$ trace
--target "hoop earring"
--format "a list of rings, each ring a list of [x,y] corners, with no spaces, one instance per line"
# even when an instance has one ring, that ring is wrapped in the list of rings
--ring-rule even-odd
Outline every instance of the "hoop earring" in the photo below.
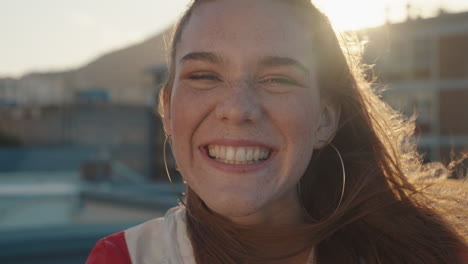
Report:
[[[336,208],[330,217],[334,216],[340,207],[343,200],[345,190],[346,180],[346,175],[344,163],[343,159],[338,149],[331,143],[328,144],[334,149],[338,156],[341,164],[342,170],[342,179],[343,177],[342,183],[342,187],[340,199],[338,204]]]
[[[172,135],[167,135],[164,141],[163,148],[163,158],[166,174],[173,190],[176,194],[179,201],[185,208],[186,206],[184,202],[181,198],[173,182],[167,165],[166,150],[167,142],[170,140],[171,136]],[[185,195],[184,192],[183,195]]]
[[[333,212],[329,217],[330,218],[334,216],[340,207],[343,200],[344,196],[346,181],[346,175],[344,163],[343,159],[339,150],[331,143],[328,144],[334,149],[338,156],[341,164],[342,170],[342,178],[343,178],[342,182],[342,186],[341,195],[337,206]],[[301,201],[302,201],[302,195],[300,181],[297,184],[298,194]],[[307,213],[307,209],[304,206],[303,202],[301,202],[301,205],[304,211]]]

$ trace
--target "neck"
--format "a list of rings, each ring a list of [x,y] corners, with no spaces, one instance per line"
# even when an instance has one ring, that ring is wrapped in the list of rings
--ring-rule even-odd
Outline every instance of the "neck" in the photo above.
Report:
[[[274,202],[268,205],[254,213],[244,216],[227,216],[227,218],[236,224],[255,227],[255,226],[270,227],[297,227],[304,224],[304,211],[300,203],[297,193],[295,191],[285,194]]]

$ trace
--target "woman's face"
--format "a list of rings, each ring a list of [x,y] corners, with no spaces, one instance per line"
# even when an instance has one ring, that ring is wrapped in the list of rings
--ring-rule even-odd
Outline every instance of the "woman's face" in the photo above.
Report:
[[[320,98],[314,61],[312,36],[297,10],[279,1],[245,1],[217,1],[205,3],[196,8],[184,30],[176,51],[175,66],[176,70],[170,105],[166,105],[165,127],[167,132],[172,135],[174,154],[181,173],[188,184],[212,210],[232,219],[254,219],[259,222],[267,219],[286,217],[281,215],[299,213],[300,209],[295,186],[305,171],[314,149],[321,146],[318,140],[327,140],[333,129],[336,112]]]

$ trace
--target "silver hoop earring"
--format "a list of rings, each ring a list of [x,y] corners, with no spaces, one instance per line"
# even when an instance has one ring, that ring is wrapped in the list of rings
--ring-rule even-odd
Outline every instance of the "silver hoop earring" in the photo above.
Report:
[[[346,181],[346,175],[344,163],[343,159],[338,149],[331,143],[328,144],[334,149],[338,156],[342,167],[342,177],[343,177],[341,194],[339,202],[336,208],[333,213],[330,217],[334,216],[338,210],[341,205],[344,196]]]
[[[167,135],[164,141],[163,148],[163,158],[165,169],[167,176],[172,188],[176,194],[179,201],[182,204],[186,207],[185,203],[184,203],[179,194],[173,182],[167,165],[166,150],[167,144],[171,137],[171,135]]]
[[[342,170],[342,176],[343,180],[341,194],[338,204],[336,208],[333,213],[329,216],[329,218],[333,217],[336,213],[341,205],[342,201],[343,201],[345,189],[346,181],[346,175],[344,163],[343,159],[340,152],[338,150],[333,144],[329,143],[330,146],[334,149],[338,156],[341,164]],[[297,184],[298,193],[299,197],[301,200],[302,201],[302,196],[300,181]],[[302,202],[301,203],[302,208],[307,214],[307,210],[304,206],[303,202]]]

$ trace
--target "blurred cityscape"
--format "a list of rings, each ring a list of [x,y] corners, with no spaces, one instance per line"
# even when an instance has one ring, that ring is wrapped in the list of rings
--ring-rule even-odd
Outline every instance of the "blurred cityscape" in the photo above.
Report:
[[[0,248],[0,263],[83,263],[97,240],[112,233],[164,214],[166,210],[178,203],[177,194],[167,180],[161,154],[164,136],[159,117],[155,112],[157,93],[165,75],[165,51],[162,33],[142,43],[104,55],[78,69],[64,72],[31,73],[17,79],[9,78],[0,79]],[[184,190],[179,177],[173,177],[178,181],[174,186],[179,194]],[[174,176],[173,160],[169,154],[169,165]]]
[[[0,263],[82,263],[98,238],[160,215],[178,202],[176,194],[167,182],[162,159],[163,130],[157,113],[157,94],[166,74],[164,35],[166,31],[139,44],[104,55],[78,69],[61,72],[32,73],[16,79],[6,78],[0,79],[0,221]],[[409,116],[417,114],[417,141],[426,161],[441,161],[447,164],[460,153],[468,151],[468,13],[441,13],[436,17],[427,19],[413,18],[402,23],[385,25],[359,31],[359,37],[369,42],[363,58],[366,63],[375,64],[373,70],[378,79],[377,87],[387,86],[382,98]],[[181,193],[184,187],[177,178],[176,190]],[[466,176],[466,168],[455,178]],[[171,172],[176,173],[170,160]]]
[[[402,111],[408,116],[417,115],[417,137],[420,151],[425,154],[426,161],[441,161],[446,164],[456,158],[457,154],[468,151],[468,13],[449,14],[441,12],[439,16],[428,19],[411,19],[403,23],[395,24],[387,24],[381,27],[364,30],[360,33],[363,39],[369,40],[364,56],[364,61],[369,64],[374,64],[373,70],[378,79],[379,85],[387,86],[383,94],[383,98],[396,109]]]

